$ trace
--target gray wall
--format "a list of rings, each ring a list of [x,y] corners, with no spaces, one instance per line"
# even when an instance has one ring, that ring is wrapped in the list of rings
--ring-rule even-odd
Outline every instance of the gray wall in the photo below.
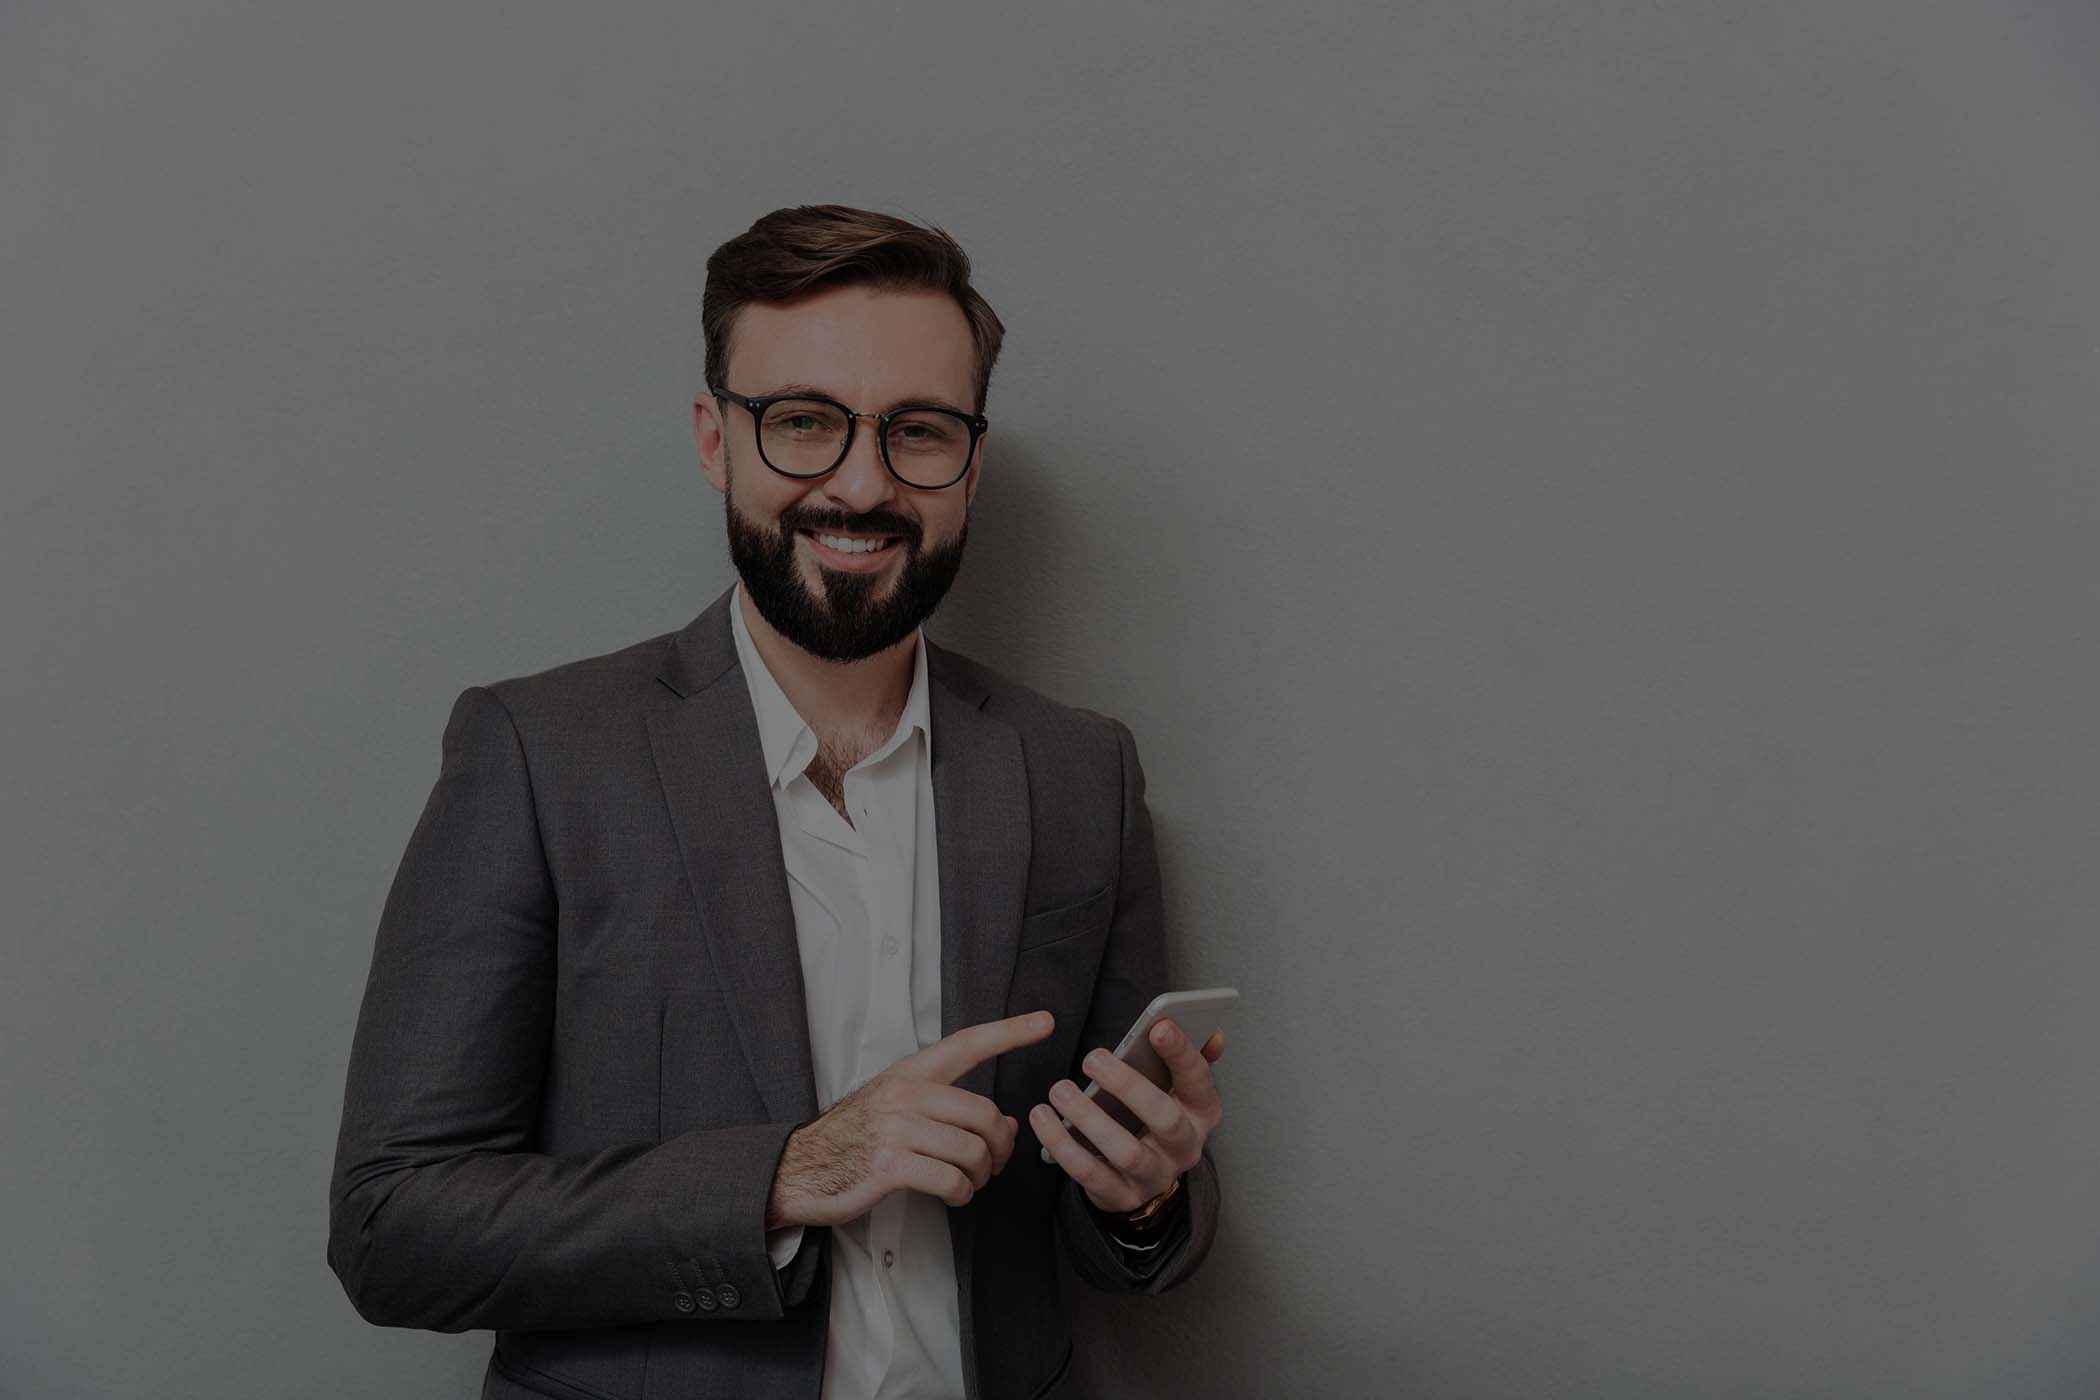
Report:
[[[1075,1300],[1102,1395],[2071,1397],[2100,1389],[2100,971],[2094,442],[2100,423],[2100,13],[2001,1],[1017,8],[368,6],[274,2],[9,7],[0,19],[0,261],[5,929],[0,1390],[12,1396],[468,1396],[490,1339],[370,1329],[324,1267],[325,1185],[353,1021],[384,892],[432,779],[447,703],[460,690],[679,627],[730,579],[719,514],[688,437],[703,256],[770,207],[838,199],[943,223],[967,244],[1010,331],[970,560],[934,635],[1052,694],[1124,717],[1139,737],[1159,826],[1178,979],[1251,993],[1222,1071],[1228,1224],[1200,1279],[1156,1302]]]

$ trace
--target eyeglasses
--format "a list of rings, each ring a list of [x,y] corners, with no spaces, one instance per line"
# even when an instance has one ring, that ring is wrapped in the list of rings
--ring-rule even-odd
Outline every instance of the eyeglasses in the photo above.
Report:
[[[824,476],[842,463],[850,449],[859,418],[877,419],[879,453],[886,468],[898,481],[917,489],[941,489],[957,483],[966,473],[978,440],[988,428],[988,418],[939,408],[904,403],[881,414],[854,411],[832,399],[802,394],[749,397],[710,385],[711,394],[740,404],[753,416],[760,455],[768,467],[783,476],[803,480]]]

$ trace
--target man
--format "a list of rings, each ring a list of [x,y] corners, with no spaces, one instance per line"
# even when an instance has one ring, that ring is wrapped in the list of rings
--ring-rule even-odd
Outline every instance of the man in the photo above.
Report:
[[[709,391],[693,408],[703,473],[722,494],[736,582],[685,628],[608,654],[462,692],[447,722],[441,770],[387,899],[353,1046],[331,1192],[329,1261],[361,1315],[381,1325],[498,1332],[483,1397],[1063,1398],[1077,1393],[1054,1266],[1058,1244],[1081,1279],[1112,1293],[1158,1293],[1188,1278],[1217,1229],[1215,1036],[1199,1050],[1170,1025],[1160,1047],[1174,1080],[1162,1091],[1105,1054],[1165,981],[1161,884],[1134,740],[1119,720],[1059,704],[931,642],[920,630],[958,572],[986,439],[984,399],[1004,328],[968,282],[968,259],[944,232],[837,205],[771,213],[710,257],[703,313]],[[1147,1123],[1135,1137],[1073,1088],[1091,1075]]]

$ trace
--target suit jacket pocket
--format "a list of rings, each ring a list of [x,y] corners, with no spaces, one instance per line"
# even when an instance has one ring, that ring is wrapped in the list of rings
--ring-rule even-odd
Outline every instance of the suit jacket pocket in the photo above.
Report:
[[[539,1395],[551,1397],[555,1400],[621,1400],[608,1392],[557,1376],[525,1364],[505,1355],[499,1347],[491,1357],[493,1368],[513,1384]]]
[[[1108,885],[1074,902],[1025,916],[1022,923],[1018,949],[1023,952],[1087,933],[1107,923],[1113,912],[1113,885]]]

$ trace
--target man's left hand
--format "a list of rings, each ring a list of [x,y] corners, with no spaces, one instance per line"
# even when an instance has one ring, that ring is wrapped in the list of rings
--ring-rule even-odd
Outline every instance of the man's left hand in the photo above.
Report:
[[[1051,1105],[1038,1104],[1029,1115],[1037,1137],[1098,1210],[1109,1214],[1130,1213],[1155,1198],[1200,1160],[1205,1142],[1221,1121],[1222,1111],[1210,1067],[1224,1052],[1224,1031],[1218,1030],[1199,1052],[1171,1019],[1162,1019],[1152,1030],[1152,1042],[1171,1072],[1170,1090],[1163,1090],[1105,1049],[1097,1048],[1085,1059],[1085,1071],[1147,1126],[1144,1136],[1134,1136],[1068,1079],[1051,1087]],[[1079,1144],[1059,1119],[1060,1112],[1100,1151],[1100,1157]]]

